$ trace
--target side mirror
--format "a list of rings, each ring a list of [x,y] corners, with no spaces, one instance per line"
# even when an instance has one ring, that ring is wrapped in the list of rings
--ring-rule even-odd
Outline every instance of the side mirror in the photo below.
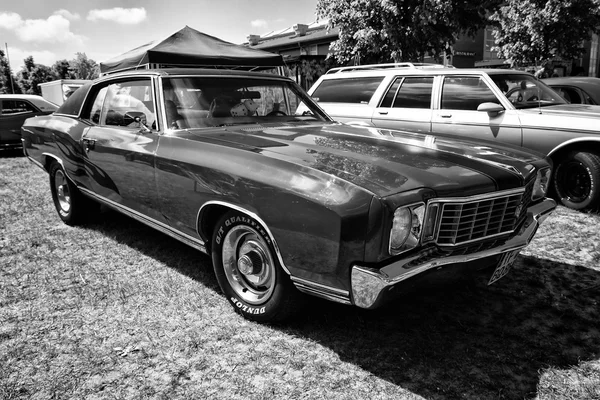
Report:
[[[477,111],[483,112],[487,112],[490,117],[494,117],[496,116],[505,110],[504,107],[499,104],[490,102],[484,102],[486,103],[482,103],[477,107]]]
[[[146,116],[143,112],[137,111],[130,111],[125,113],[123,117],[123,122],[125,126],[137,127],[142,128],[143,131],[148,132],[151,130],[147,126],[147,121]],[[138,125],[131,125],[136,124]]]

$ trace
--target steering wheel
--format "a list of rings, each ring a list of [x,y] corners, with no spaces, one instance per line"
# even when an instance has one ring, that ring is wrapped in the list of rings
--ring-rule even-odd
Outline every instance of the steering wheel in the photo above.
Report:
[[[268,116],[272,116],[279,115],[286,116],[288,115],[284,112],[280,110],[274,110],[265,115]]]

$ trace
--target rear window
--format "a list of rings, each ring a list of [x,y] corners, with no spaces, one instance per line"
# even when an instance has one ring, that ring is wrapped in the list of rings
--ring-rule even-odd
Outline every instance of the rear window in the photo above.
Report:
[[[87,83],[80,88],[74,91],[70,97],[61,105],[57,111],[57,113],[78,116],[83,102],[92,85],[91,81],[90,83]]]
[[[333,79],[323,80],[319,86],[311,96],[318,102],[345,103],[350,103],[367,104],[382,81],[384,77],[367,77],[363,78]]]

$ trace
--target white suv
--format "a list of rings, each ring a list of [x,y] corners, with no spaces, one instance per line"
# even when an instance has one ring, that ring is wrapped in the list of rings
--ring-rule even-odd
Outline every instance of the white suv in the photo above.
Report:
[[[530,74],[520,71],[500,69],[466,69],[448,68],[438,65],[402,63],[335,68],[321,77],[308,92],[329,115],[340,122],[372,126],[383,129],[369,131],[393,136],[394,132],[387,129],[457,135],[475,139],[496,140],[536,150],[550,156],[555,166],[553,185],[557,199],[566,206],[577,209],[597,209],[600,205],[600,106],[570,104],[557,93]]]

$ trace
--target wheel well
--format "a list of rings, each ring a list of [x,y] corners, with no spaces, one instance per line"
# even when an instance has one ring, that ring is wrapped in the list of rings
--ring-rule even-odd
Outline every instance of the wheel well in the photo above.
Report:
[[[50,168],[53,162],[55,162],[59,163],[59,161],[53,157],[47,155],[44,157],[44,161],[43,166],[46,171],[46,172],[50,172]]]
[[[217,223],[225,213],[235,209],[219,204],[211,204],[202,209],[202,213],[199,215],[198,228],[199,234],[204,241],[207,252],[210,254],[211,250],[210,248],[214,229]]]
[[[555,152],[550,155],[554,165],[555,170],[557,166],[566,154],[573,151],[578,151],[597,154],[596,155],[600,156],[600,142],[594,141],[586,141],[584,142],[578,142],[572,143],[563,147],[559,149]]]

